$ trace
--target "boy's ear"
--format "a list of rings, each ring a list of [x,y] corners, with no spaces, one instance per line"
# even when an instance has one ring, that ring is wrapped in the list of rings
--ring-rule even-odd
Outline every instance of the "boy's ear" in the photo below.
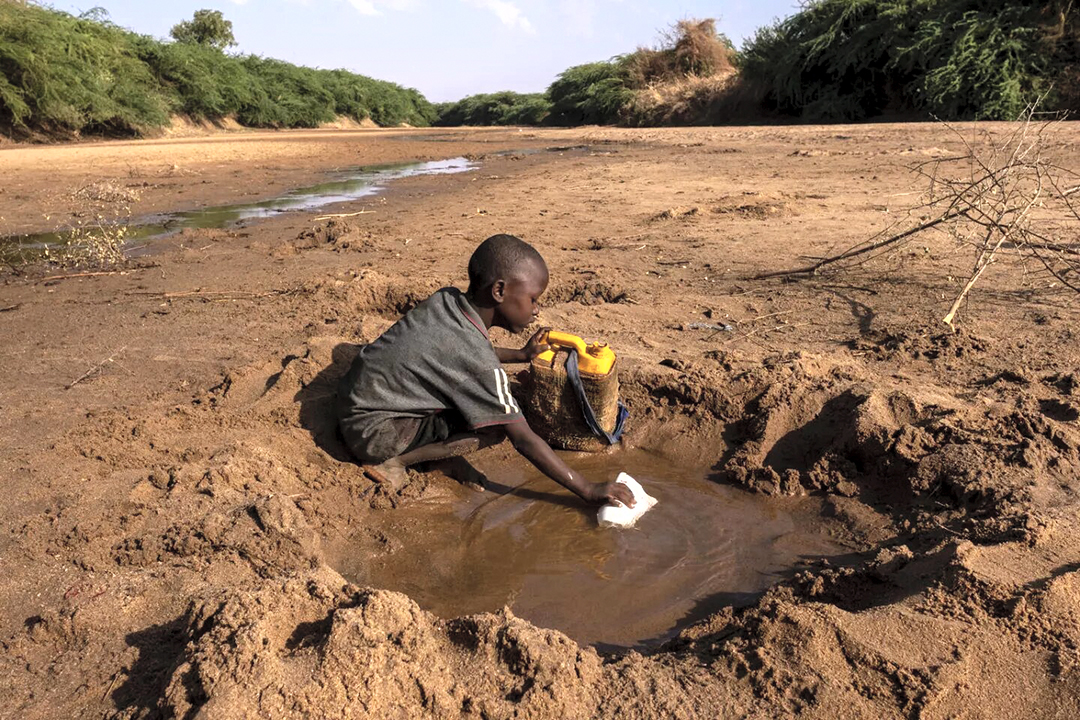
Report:
[[[491,294],[492,298],[496,303],[501,304],[505,298],[506,286],[507,284],[505,280],[499,279],[494,282],[491,287]]]

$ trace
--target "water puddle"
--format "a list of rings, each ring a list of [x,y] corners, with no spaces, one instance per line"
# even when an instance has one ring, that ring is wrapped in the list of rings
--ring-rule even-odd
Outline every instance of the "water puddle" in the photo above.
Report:
[[[291,190],[273,199],[204,208],[195,210],[151,215],[121,220],[118,224],[127,225],[126,244],[129,248],[188,229],[215,229],[233,227],[245,222],[263,219],[285,212],[311,211],[333,204],[376,195],[384,191],[390,182],[415,176],[455,174],[475,170],[479,165],[462,156],[446,160],[363,167],[339,173],[333,180],[308,187]],[[63,246],[73,237],[73,230],[21,235],[0,236],[0,257],[10,258],[31,256],[48,248]]]
[[[391,551],[373,552],[355,547],[336,565],[347,578],[359,584],[405,592],[426,609],[447,618],[510,606],[515,614],[541,626],[557,628],[579,642],[606,649],[653,646],[674,636],[679,630],[725,606],[746,604],[806,559],[842,554],[846,551],[828,536],[820,519],[820,501],[814,498],[790,499],[765,498],[707,480],[708,470],[677,469],[669,460],[641,450],[629,450],[614,456],[573,456],[567,461],[589,478],[609,477],[613,468],[630,471],[660,503],[631,530],[617,531],[597,528],[594,512],[520,460],[494,470],[481,466],[493,482],[516,488],[508,494],[474,493],[461,499],[408,507],[376,518]]]

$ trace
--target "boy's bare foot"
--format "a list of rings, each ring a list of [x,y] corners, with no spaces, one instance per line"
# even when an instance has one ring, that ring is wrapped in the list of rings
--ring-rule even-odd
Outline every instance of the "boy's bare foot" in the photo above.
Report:
[[[397,458],[392,458],[378,465],[369,465],[364,468],[366,476],[381,484],[388,485],[390,489],[396,492],[404,486],[407,480],[406,466]]]

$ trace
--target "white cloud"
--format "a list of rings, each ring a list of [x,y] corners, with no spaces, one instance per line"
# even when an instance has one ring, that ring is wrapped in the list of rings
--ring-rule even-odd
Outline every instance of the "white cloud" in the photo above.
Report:
[[[495,14],[502,23],[508,27],[520,29],[531,34],[534,30],[532,25],[520,8],[508,0],[465,0],[470,4],[490,11]]]
[[[566,19],[566,27],[573,34],[585,37],[594,37],[597,17],[616,11],[610,5],[619,4],[623,0],[561,0],[558,9]]]
[[[366,15],[382,15],[382,9],[386,9],[396,11],[409,11],[414,10],[417,6],[419,0],[347,0],[359,13]],[[246,2],[246,0],[232,0],[235,1]]]
[[[362,14],[369,15],[376,15],[380,14],[371,0],[349,0],[349,3]]]

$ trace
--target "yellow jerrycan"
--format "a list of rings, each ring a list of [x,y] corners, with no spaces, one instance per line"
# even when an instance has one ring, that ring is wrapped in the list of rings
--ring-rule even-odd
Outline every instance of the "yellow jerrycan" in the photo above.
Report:
[[[525,413],[531,427],[552,446],[572,450],[598,452],[619,441],[628,412],[620,401],[616,357],[614,352],[606,343],[596,342],[589,344],[580,337],[564,332],[550,331],[544,341],[552,347],[531,360],[528,385],[530,396],[525,406]]]

